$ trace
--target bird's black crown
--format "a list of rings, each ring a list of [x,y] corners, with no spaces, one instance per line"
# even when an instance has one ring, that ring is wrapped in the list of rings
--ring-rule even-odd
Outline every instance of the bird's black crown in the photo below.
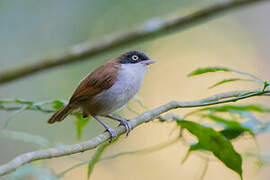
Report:
[[[130,51],[124,54],[120,57],[120,63],[123,64],[132,64],[140,62],[145,60],[149,60],[150,58],[148,56],[141,52],[137,51]]]

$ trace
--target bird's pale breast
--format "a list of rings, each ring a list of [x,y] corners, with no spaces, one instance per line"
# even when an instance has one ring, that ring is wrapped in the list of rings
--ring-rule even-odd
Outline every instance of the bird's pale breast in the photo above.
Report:
[[[144,78],[144,76],[147,70],[147,66],[145,66],[139,63],[135,64],[122,64],[116,81],[112,87],[95,96],[88,104],[86,111],[90,114],[102,115],[106,115],[111,113],[121,108],[122,107],[137,93],[141,86]]]

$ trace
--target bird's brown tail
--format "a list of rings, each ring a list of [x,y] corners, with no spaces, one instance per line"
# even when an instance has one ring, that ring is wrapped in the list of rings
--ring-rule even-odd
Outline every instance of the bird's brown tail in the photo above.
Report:
[[[52,124],[58,121],[62,121],[63,120],[72,112],[73,108],[68,105],[65,106],[53,114],[49,120],[47,122],[50,124]]]

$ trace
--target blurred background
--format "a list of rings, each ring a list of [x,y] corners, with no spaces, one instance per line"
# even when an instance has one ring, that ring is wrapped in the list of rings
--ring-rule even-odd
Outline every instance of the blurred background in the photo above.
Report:
[[[222,92],[257,88],[258,86],[248,82],[241,82],[229,84],[209,90],[208,87],[219,80],[230,77],[230,74],[219,73],[214,76],[206,75],[202,77],[188,78],[187,74],[199,67],[214,66],[224,66],[254,74],[265,80],[270,79],[269,63],[270,55],[270,25],[269,21],[270,13],[270,3],[264,3],[227,13],[226,15],[188,29],[148,41],[117,49],[85,61],[44,71],[29,77],[0,86],[0,99],[10,99],[17,98],[34,101],[42,101],[58,99],[68,100],[79,82],[83,77],[100,65],[126,51],[135,49],[144,52],[149,56],[158,61],[155,65],[151,66],[138,95],[146,107],[151,109],[173,100],[186,101],[194,100]],[[188,14],[197,9],[223,1],[219,0],[164,0],[119,0],[115,1],[107,0],[49,0],[45,1],[27,0],[0,0],[0,70],[31,63],[40,58],[56,54],[75,44],[85,41],[96,41],[108,34],[125,31],[140,24],[153,17],[174,17]],[[192,154],[188,160],[181,166],[181,162],[188,148],[180,142],[159,151],[147,154],[123,156],[113,160],[103,161],[96,165],[91,179],[112,179],[118,180],[135,179],[185,179],[190,180],[197,179],[203,168],[203,161],[197,156]],[[7,128],[11,130],[26,132],[44,137],[54,143],[73,144],[77,142],[74,120],[72,116],[61,123],[52,126],[45,123],[51,114],[28,111],[15,116]],[[147,147],[172,139],[176,136],[173,123],[157,123],[153,122],[142,125],[131,132],[128,138],[121,137],[121,140],[107,149],[103,156],[125,151],[130,151]],[[37,145],[0,137],[0,165],[22,153],[40,149]],[[89,160],[94,151],[91,151],[69,157],[47,160],[43,163],[57,173],[62,171],[83,160]],[[266,165],[259,169],[252,158],[244,158],[243,171],[244,179],[249,180],[259,179],[266,180],[270,178],[270,168]],[[214,180],[238,179],[237,174],[233,172],[217,161],[211,161],[205,179]],[[90,121],[84,129],[81,140],[87,140],[105,130],[95,121]],[[245,139],[234,143],[235,149],[241,153],[257,150],[253,140]],[[87,179],[87,164],[69,172],[62,179]],[[264,133],[257,137],[262,153],[267,153],[270,149],[269,140],[270,134]],[[258,103],[270,106],[269,100],[265,97],[256,97],[239,103]],[[0,111],[0,128],[6,119],[10,116],[10,112]],[[131,118],[137,116],[125,110],[120,113],[125,117]],[[146,111],[133,101],[131,103],[138,112]],[[188,111],[180,109],[174,112],[181,114]],[[106,121],[114,127],[118,124]]]

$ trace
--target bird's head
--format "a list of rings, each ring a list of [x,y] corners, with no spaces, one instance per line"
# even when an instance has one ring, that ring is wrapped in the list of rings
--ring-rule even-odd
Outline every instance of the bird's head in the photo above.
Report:
[[[119,60],[120,64],[135,64],[139,63],[145,66],[147,66],[156,62],[155,60],[149,58],[148,56],[141,52],[137,51],[131,51],[127,52],[123,54],[119,57]]]

